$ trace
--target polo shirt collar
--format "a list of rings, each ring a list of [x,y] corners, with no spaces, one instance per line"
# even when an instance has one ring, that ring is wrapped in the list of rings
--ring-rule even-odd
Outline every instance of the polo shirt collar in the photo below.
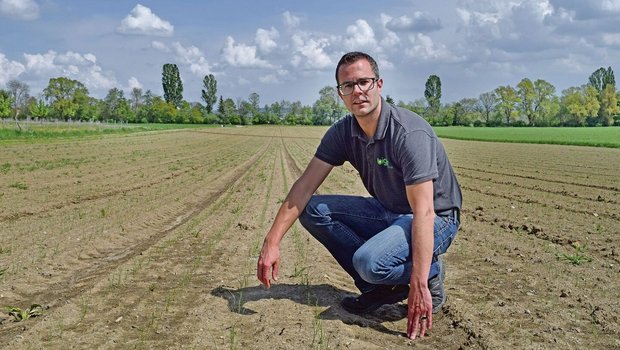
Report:
[[[372,140],[380,140],[384,138],[386,134],[389,121],[390,113],[390,106],[386,102],[382,96],[381,98],[381,110],[378,122],[377,129],[374,136]],[[351,135],[360,139],[365,140],[365,136],[355,117],[351,114],[352,119],[351,128]]]

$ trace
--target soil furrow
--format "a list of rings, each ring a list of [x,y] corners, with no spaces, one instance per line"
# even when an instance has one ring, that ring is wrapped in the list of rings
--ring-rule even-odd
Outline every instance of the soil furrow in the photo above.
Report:
[[[147,249],[163,239],[169,234],[209,207],[221,196],[239,181],[240,177],[232,176],[225,180],[216,191],[202,198],[200,202],[195,203],[190,207],[178,213],[175,217],[171,217],[164,227],[155,232],[149,237],[136,244],[120,250],[115,250],[113,254],[98,259],[92,262],[91,265],[73,272],[61,282],[56,283],[44,292],[37,294],[27,294],[22,297],[27,300],[44,300],[49,301],[48,306],[52,307],[65,300],[74,298],[92,288],[97,281],[121,264],[140,254]],[[246,174],[265,151],[267,147],[262,147],[252,157],[229,174]],[[0,339],[8,335],[13,328],[18,327],[18,323],[10,326],[0,328]]]

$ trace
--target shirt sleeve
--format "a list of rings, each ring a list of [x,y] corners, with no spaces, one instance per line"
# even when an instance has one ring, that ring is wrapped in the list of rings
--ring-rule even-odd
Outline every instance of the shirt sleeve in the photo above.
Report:
[[[437,154],[436,147],[437,139],[434,135],[430,135],[425,131],[418,130],[404,135],[399,145],[396,149],[397,153],[396,155],[402,170],[404,185],[410,185],[420,183],[438,178]]]
[[[343,165],[346,159],[344,143],[342,142],[342,138],[337,128],[342,124],[334,124],[328,130],[322,139],[316,151],[315,156],[319,159],[331,165],[336,166]]]

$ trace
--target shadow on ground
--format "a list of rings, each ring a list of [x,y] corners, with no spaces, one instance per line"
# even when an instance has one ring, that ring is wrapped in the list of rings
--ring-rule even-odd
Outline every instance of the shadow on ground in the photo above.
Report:
[[[316,315],[318,318],[326,320],[340,320],[346,324],[372,328],[381,332],[393,335],[405,335],[401,333],[387,328],[381,323],[399,321],[407,316],[406,305],[401,303],[392,305],[386,305],[369,314],[361,316],[348,313],[338,304],[342,298],[352,295],[349,291],[343,290],[327,284],[311,285],[287,284],[277,284],[268,289],[261,286],[248,287],[236,289],[224,286],[217,287],[210,292],[213,295],[227,300],[229,311],[243,315],[251,315],[257,312],[246,307],[246,303],[255,301],[272,299],[277,300],[286,299],[301,304],[313,307],[327,308]]]

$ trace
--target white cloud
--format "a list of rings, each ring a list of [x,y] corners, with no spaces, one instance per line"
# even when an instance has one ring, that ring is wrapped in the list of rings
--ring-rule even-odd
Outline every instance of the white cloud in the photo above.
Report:
[[[249,67],[270,68],[271,66],[268,62],[257,57],[256,53],[257,49],[256,46],[251,46],[240,43],[236,45],[234,39],[228,35],[224,48],[222,50],[222,56],[223,60],[232,66],[239,67]]]
[[[426,32],[439,30],[442,28],[441,21],[437,18],[432,18],[429,14],[421,12],[416,11],[412,17],[405,15],[395,18],[390,19],[385,25],[386,28],[393,31],[411,31]]]
[[[602,9],[608,11],[620,11],[620,0],[604,0],[602,3]]]
[[[239,77],[237,80],[238,85],[245,86],[251,85],[251,81],[242,77]]]
[[[324,38],[315,40],[311,38],[307,39],[303,38],[301,34],[296,34],[291,38],[292,40],[295,52],[291,60],[291,64],[296,67],[297,67],[305,63],[305,68],[317,69],[321,69],[329,67],[333,65],[329,56],[325,53],[324,48],[329,46],[329,41]]]
[[[434,60],[438,60],[446,62],[454,62],[462,59],[451,54],[444,44],[435,44],[429,36],[421,33],[409,34],[409,40],[411,44],[405,51],[408,56],[425,61]]]
[[[9,18],[20,20],[33,20],[39,18],[39,6],[35,1],[31,0],[0,0],[0,15],[3,15]]]
[[[274,49],[278,46],[275,41],[279,36],[279,32],[273,27],[269,30],[267,30],[260,28],[257,30],[255,40],[257,44],[258,48],[261,52],[268,53]]]
[[[603,42],[607,45],[611,45],[620,46],[620,33],[604,33],[602,36]]]
[[[172,36],[174,28],[170,22],[163,20],[152,12],[149,8],[138,3],[133,9],[128,16],[123,19],[119,27],[117,27],[117,31],[121,33],[146,35],[167,36]]]
[[[297,27],[300,23],[300,18],[292,14],[288,11],[287,11],[283,13],[283,20],[285,25],[289,28],[293,28]]]
[[[143,86],[137,78],[132,76],[128,81],[128,84],[129,90],[135,89],[133,88],[143,89]]]
[[[202,77],[205,75],[210,74],[211,72],[210,66],[204,55],[197,47],[193,46],[186,47],[182,46],[179,42],[175,42],[172,46],[177,58],[183,63],[189,66],[190,71],[195,74]]]
[[[16,78],[26,70],[23,64],[15,61],[11,61],[6,58],[4,54],[0,53],[0,85],[5,85],[8,81]]]
[[[117,85],[117,81],[111,73],[104,73],[101,68],[96,62],[96,57],[91,53],[83,54],[70,51],[62,54],[51,50],[43,54],[24,54],[25,64],[25,73],[34,75],[46,79],[53,77],[62,76],[77,80],[81,82],[90,89],[100,90],[113,88]]]
[[[347,32],[348,36],[345,40],[345,44],[348,49],[353,50],[360,50],[364,48],[375,48],[377,45],[374,32],[371,26],[364,20],[358,19],[355,24],[347,26]]]
[[[397,34],[386,27],[388,23],[392,20],[392,17],[386,14],[381,13],[379,22],[381,23],[383,30],[384,34],[382,38],[379,43],[382,48],[389,49],[393,49],[397,47],[401,41],[399,36]]]
[[[269,74],[259,78],[259,81],[266,84],[277,84],[280,82],[276,75],[274,74]]]
[[[171,51],[169,47],[165,44],[159,41],[152,41],[151,46],[152,47],[155,49],[166,52],[170,52]]]
[[[288,76],[289,75],[289,71],[284,69],[278,69],[275,74],[270,74],[260,77],[259,79],[262,83],[269,84],[278,84],[282,82],[282,78],[284,78]]]

